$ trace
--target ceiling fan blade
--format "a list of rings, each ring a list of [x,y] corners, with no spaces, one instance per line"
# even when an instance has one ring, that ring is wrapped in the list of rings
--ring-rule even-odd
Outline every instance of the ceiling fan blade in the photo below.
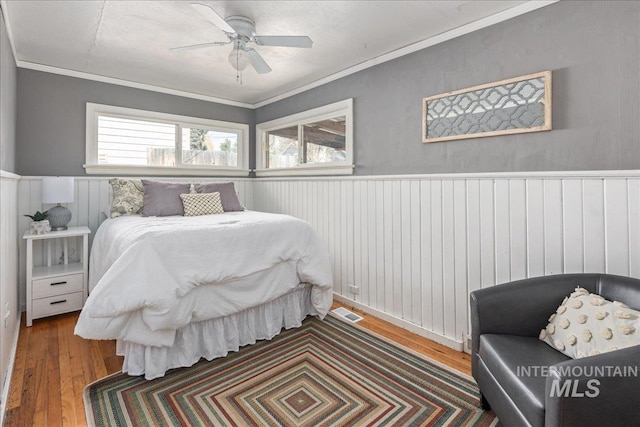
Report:
[[[213,46],[220,46],[229,44],[232,42],[228,41],[230,42],[212,42],[197,44],[178,47],[169,48],[169,50],[173,51],[184,50],[189,50],[203,48]]]
[[[273,71],[260,54],[252,48],[248,48],[246,51],[250,58],[251,64],[258,74],[265,74]]]
[[[205,17],[218,28],[227,33],[235,33],[235,30],[226,22],[224,18],[219,15],[209,5],[201,3],[195,2],[191,2],[190,5]]]
[[[299,48],[308,48],[312,47],[313,41],[307,36],[255,36],[253,40],[257,45],[264,46],[298,47]]]

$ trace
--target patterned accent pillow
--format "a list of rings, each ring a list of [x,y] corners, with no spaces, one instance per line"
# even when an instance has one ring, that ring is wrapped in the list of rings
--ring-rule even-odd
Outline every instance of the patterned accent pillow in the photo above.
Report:
[[[142,183],[140,179],[111,178],[109,182],[112,188],[113,198],[110,212],[110,216],[113,218],[123,215],[129,215],[142,214],[144,203],[144,191]]]
[[[549,323],[545,329],[541,330],[539,338],[551,346],[568,356],[575,359],[607,352],[640,344],[640,312],[632,309],[620,302],[608,300],[597,294],[590,294],[585,288],[578,288],[564,299],[556,311],[549,319]]]
[[[213,193],[202,193],[180,194],[184,207],[184,216],[195,216],[215,214],[220,214],[224,212],[219,192],[215,192]]]

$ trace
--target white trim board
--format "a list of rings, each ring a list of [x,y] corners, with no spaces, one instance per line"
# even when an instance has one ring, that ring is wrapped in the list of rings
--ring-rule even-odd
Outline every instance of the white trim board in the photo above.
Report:
[[[17,319],[12,346],[10,352],[10,356],[4,384],[2,385],[2,394],[0,397],[0,426],[4,425],[4,420],[11,384],[12,376],[14,368],[20,329],[21,325],[21,314]]]
[[[7,4],[7,0],[0,0],[0,7],[2,10],[2,14],[4,18],[4,22],[8,36],[9,41],[11,49],[13,54],[14,62],[17,67],[17,53],[15,47],[14,39],[11,27],[10,28],[9,22]]]
[[[463,343],[425,329],[417,325],[384,312],[365,305],[341,295],[334,293],[334,299],[375,317],[423,337],[461,352],[463,351]]]
[[[191,176],[163,176],[145,175],[141,176],[137,175],[132,175],[130,176],[117,176],[117,178],[129,179],[145,179],[162,181],[173,182],[181,182],[185,181],[192,182],[200,180],[198,179],[206,180],[207,182],[216,180],[233,181],[251,181],[255,178],[243,177],[235,177],[231,179],[227,177],[207,176],[189,177]],[[79,176],[75,175],[74,180],[95,181],[102,181],[114,178],[113,176],[97,176],[87,175]],[[25,180],[40,180],[45,176],[37,176],[29,175],[27,176],[21,176],[18,178]]]
[[[14,180],[18,180],[22,177],[14,173],[5,171],[0,169],[0,178]]]
[[[363,181],[415,180],[442,179],[458,180],[477,179],[486,180],[515,178],[513,179],[534,178],[540,179],[573,178],[621,178],[640,177],[640,169],[638,170],[605,170],[583,171],[542,171],[520,172],[490,172],[468,173],[451,173],[417,174],[379,175],[330,176],[307,177],[303,176],[290,177],[288,176],[256,178],[256,182],[277,181],[294,181],[337,180],[342,181],[346,180]]]
[[[124,86],[223,104],[245,108],[256,109],[328,83],[358,72],[392,60],[470,33],[510,19],[558,2],[560,0],[532,0],[496,14],[476,21],[377,57],[297,88],[252,104],[196,93],[141,83],[105,76],[24,61],[18,59],[8,17],[5,21],[11,47],[13,52],[17,67],[28,69]],[[6,0],[0,0],[4,14],[8,16],[6,12]]]

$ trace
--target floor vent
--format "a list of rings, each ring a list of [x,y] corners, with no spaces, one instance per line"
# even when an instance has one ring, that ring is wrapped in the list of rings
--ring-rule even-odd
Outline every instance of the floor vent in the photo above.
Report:
[[[335,314],[342,317],[351,322],[357,322],[363,319],[362,317],[342,307],[333,310],[331,311]]]

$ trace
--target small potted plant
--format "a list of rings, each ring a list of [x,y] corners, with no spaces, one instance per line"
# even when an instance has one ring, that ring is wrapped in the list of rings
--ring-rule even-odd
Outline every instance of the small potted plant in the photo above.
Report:
[[[36,210],[36,213],[32,215],[24,215],[27,217],[31,218],[33,222],[30,225],[30,234],[43,234],[51,231],[51,227],[47,218],[47,211],[41,212]]]

